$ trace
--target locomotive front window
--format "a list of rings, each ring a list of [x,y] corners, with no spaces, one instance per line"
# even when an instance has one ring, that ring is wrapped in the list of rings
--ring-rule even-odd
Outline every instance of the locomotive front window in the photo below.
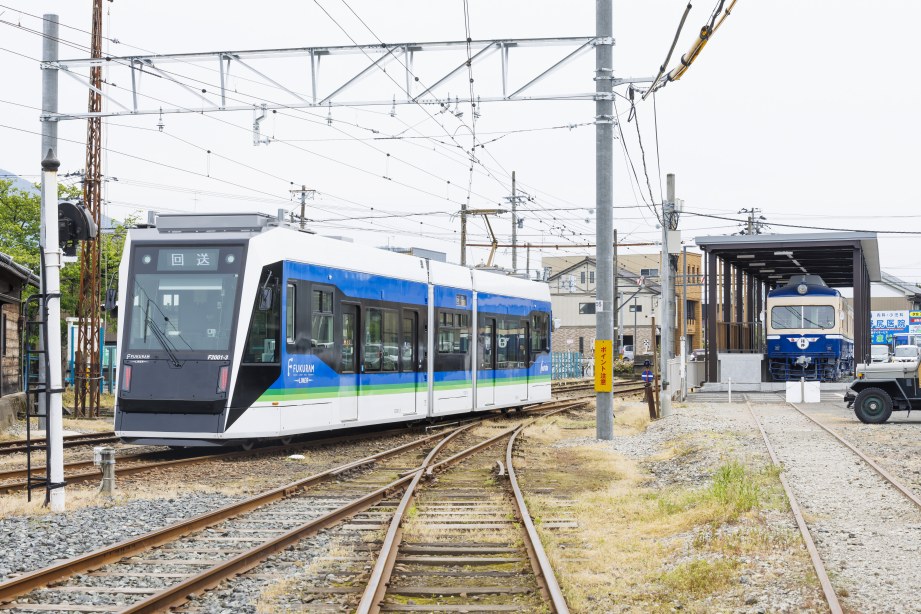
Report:
[[[786,305],[773,307],[771,311],[771,326],[775,329],[831,329],[836,325],[835,316],[835,307],[828,305]]]
[[[192,351],[227,351],[230,347],[238,289],[239,269],[242,253],[240,248],[211,247],[195,249],[179,248],[149,248],[139,247],[135,253],[133,278],[128,283],[128,349],[175,352]]]

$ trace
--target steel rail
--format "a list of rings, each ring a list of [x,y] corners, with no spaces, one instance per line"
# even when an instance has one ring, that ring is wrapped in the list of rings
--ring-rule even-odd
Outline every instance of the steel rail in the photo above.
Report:
[[[394,565],[402,538],[402,526],[405,514],[415,495],[416,489],[423,473],[429,478],[436,472],[456,463],[512,435],[526,424],[531,424],[539,418],[546,417],[584,405],[586,402],[577,402],[554,409],[530,420],[526,423],[517,425],[499,434],[465,449],[434,465],[430,464],[434,454],[429,455],[421,468],[415,471],[412,483],[405,492],[399,506],[392,519],[370,578],[356,610],[357,614],[378,614],[381,610],[381,605],[391,578]]]
[[[81,433],[63,436],[65,442],[87,438],[102,437],[115,437],[114,431],[102,431],[98,432]],[[29,441],[26,439],[18,439],[14,440],[9,440],[0,442],[0,453],[4,452],[7,447],[14,446],[24,445]],[[33,444],[38,443],[44,443],[47,439],[42,437],[40,438],[34,438],[31,440]]]
[[[227,451],[220,449],[212,453],[181,458],[128,466],[118,466],[117,473],[120,476],[136,474],[158,469],[191,464],[203,463],[214,460],[229,460],[285,451],[305,450],[336,443],[347,442],[396,434],[405,433],[406,429],[392,429],[387,431],[339,436],[304,442],[300,442],[247,450],[239,450]],[[99,469],[64,475],[68,484],[83,483],[101,478]],[[0,495],[26,488],[26,481],[0,484]],[[26,475],[27,469],[0,472],[0,481]],[[94,465],[91,460],[65,464],[65,469],[82,469]],[[159,452],[147,452],[132,455],[118,456],[117,461],[131,460],[156,454]],[[33,468],[33,472],[43,475],[44,466]]]
[[[750,401],[746,401],[746,405],[751,416],[758,427],[768,451],[773,464],[780,469],[779,478],[787,497],[796,522],[803,538],[829,608],[832,614],[843,614],[843,610],[826,571],[824,565],[809,531],[794,494],[784,475],[784,470],[771,444],[767,434],[760,421],[755,414]]]
[[[513,461],[513,450],[516,439],[526,426],[522,425],[512,434],[506,449],[506,469],[514,497],[516,514],[524,528],[525,545],[529,559],[540,589],[545,599],[550,605],[553,614],[569,614],[569,609],[549,559],[544,549],[518,483]]]
[[[319,473],[246,499],[151,532],[20,576],[0,584],[0,604],[56,581],[115,562],[137,553],[175,540],[189,533],[206,528],[223,521],[290,496],[298,491],[318,483],[335,477],[347,471],[382,460],[424,445],[430,441],[445,436],[442,434],[432,434],[402,445]],[[367,497],[382,499],[386,495],[376,491]],[[390,485],[391,489],[401,482],[398,480]]]
[[[95,435],[74,436],[70,439],[65,438],[64,443],[65,448],[96,444],[118,442],[119,438],[113,435]],[[8,455],[27,451],[28,447],[22,440],[16,440],[15,445],[9,445],[13,442],[5,442],[0,445],[0,455]],[[35,450],[37,445],[44,445],[46,439],[32,440],[32,448]]]
[[[909,488],[904,485],[875,462],[867,456],[859,449],[832,429],[811,416],[792,403],[788,403],[791,407],[830,434],[851,451],[864,461],[879,475],[913,503],[921,509],[921,499]]]
[[[394,514],[383,541],[380,553],[373,569],[366,589],[356,611],[357,613],[380,612],[379,604],[386,591],[386,586],[391,578],[403,532],[402,523],[405,515],[415,495],[420,480],[434,458],[450,439],[473,426],[468,425],[455,431],[431,450],[424,460],[420,467],[416,469],[412,476],[406,476],[400,479],[411,479]]]

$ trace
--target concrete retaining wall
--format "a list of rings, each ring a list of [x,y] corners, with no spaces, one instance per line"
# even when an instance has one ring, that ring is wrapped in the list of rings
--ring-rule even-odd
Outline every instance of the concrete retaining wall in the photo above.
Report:
[[[26,408],[26,398],[24,393],[17,393],[0,397],[0,428],[5,428],[15,423],[16,419],[17,413],[22,412],[24,413]]]

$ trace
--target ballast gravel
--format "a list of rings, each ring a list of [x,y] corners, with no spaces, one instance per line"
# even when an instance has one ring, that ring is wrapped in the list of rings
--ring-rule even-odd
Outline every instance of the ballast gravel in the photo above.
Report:
[[[0,519],[0,533],[3,537],[3,547],[0,551],[0,581],[10,579],[14,575],[41,568],[60,560],[70,558],[172,524],[177,521],[213,510],[241,498],[215,493],[191,493],[171,499],[157,500],[136,500],[120,506],[83,508],[64,514],[29,517],[15,516]]]
[[[921,511],[879,476],[862,460],[806,418],[785,405],[755,405],[755,409],[783,465],[791,487],[803,509],[813,538],[845,608],[850,611],[869,612],[921,612],[921,587],[911,579],[921,563]]]

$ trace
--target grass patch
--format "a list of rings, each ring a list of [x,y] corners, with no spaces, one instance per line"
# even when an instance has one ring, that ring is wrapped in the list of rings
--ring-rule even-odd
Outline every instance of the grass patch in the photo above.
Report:
[[[673,595],[677,593],[689,594],[699,597],[721,591],[730,585],[739,566],[739,562],[729,559],[695,559],[678,565],[660,575],[658,579],[662,584],[667,593]]]
[[[737,579],[759,555],[790,552],[789,577],[809,568],[797,533],[771,526],[763,512],[767,510],[788,510],[775,468],[761,468],[762,461],[732,455],[734,439],[727,433],[715,438],[709,433],[680,437],[666,444],[661,453],[642,461],[617,454],[608,444],[577,441],[577,445],[559,445],[586,434],[537,426],[526,430],[524,444],[530,452],[515,462],[521,465],[525,489],[553,486],[552,494],[528,493],[528,505],[539,526],[568,514],[578,522],[578,529],[570,532],[540,529],[542,540],[573,611],[670,611],[678,600],[686,612],[730,610],[743,606],[736,588]],[[702,445],[712,445],[725,453],[702,486],[676,486],[657,490],[639,462],[676,464],[701,463]],[[635,436],[649,424],[644,404],[625,405],[615,421],[615,438]],[[813,585],[806,573],[801,580],[790,580],[788,584]],[[575,503],[560,507],[560,499]]]
[[[710,497],[724,507],[728,512],[736,517],[741,514],[748,512],[759,506],[761,502],[761,489],[756,480],[752,478],[749,470],[735,459],[718,468],[708,492]]]

